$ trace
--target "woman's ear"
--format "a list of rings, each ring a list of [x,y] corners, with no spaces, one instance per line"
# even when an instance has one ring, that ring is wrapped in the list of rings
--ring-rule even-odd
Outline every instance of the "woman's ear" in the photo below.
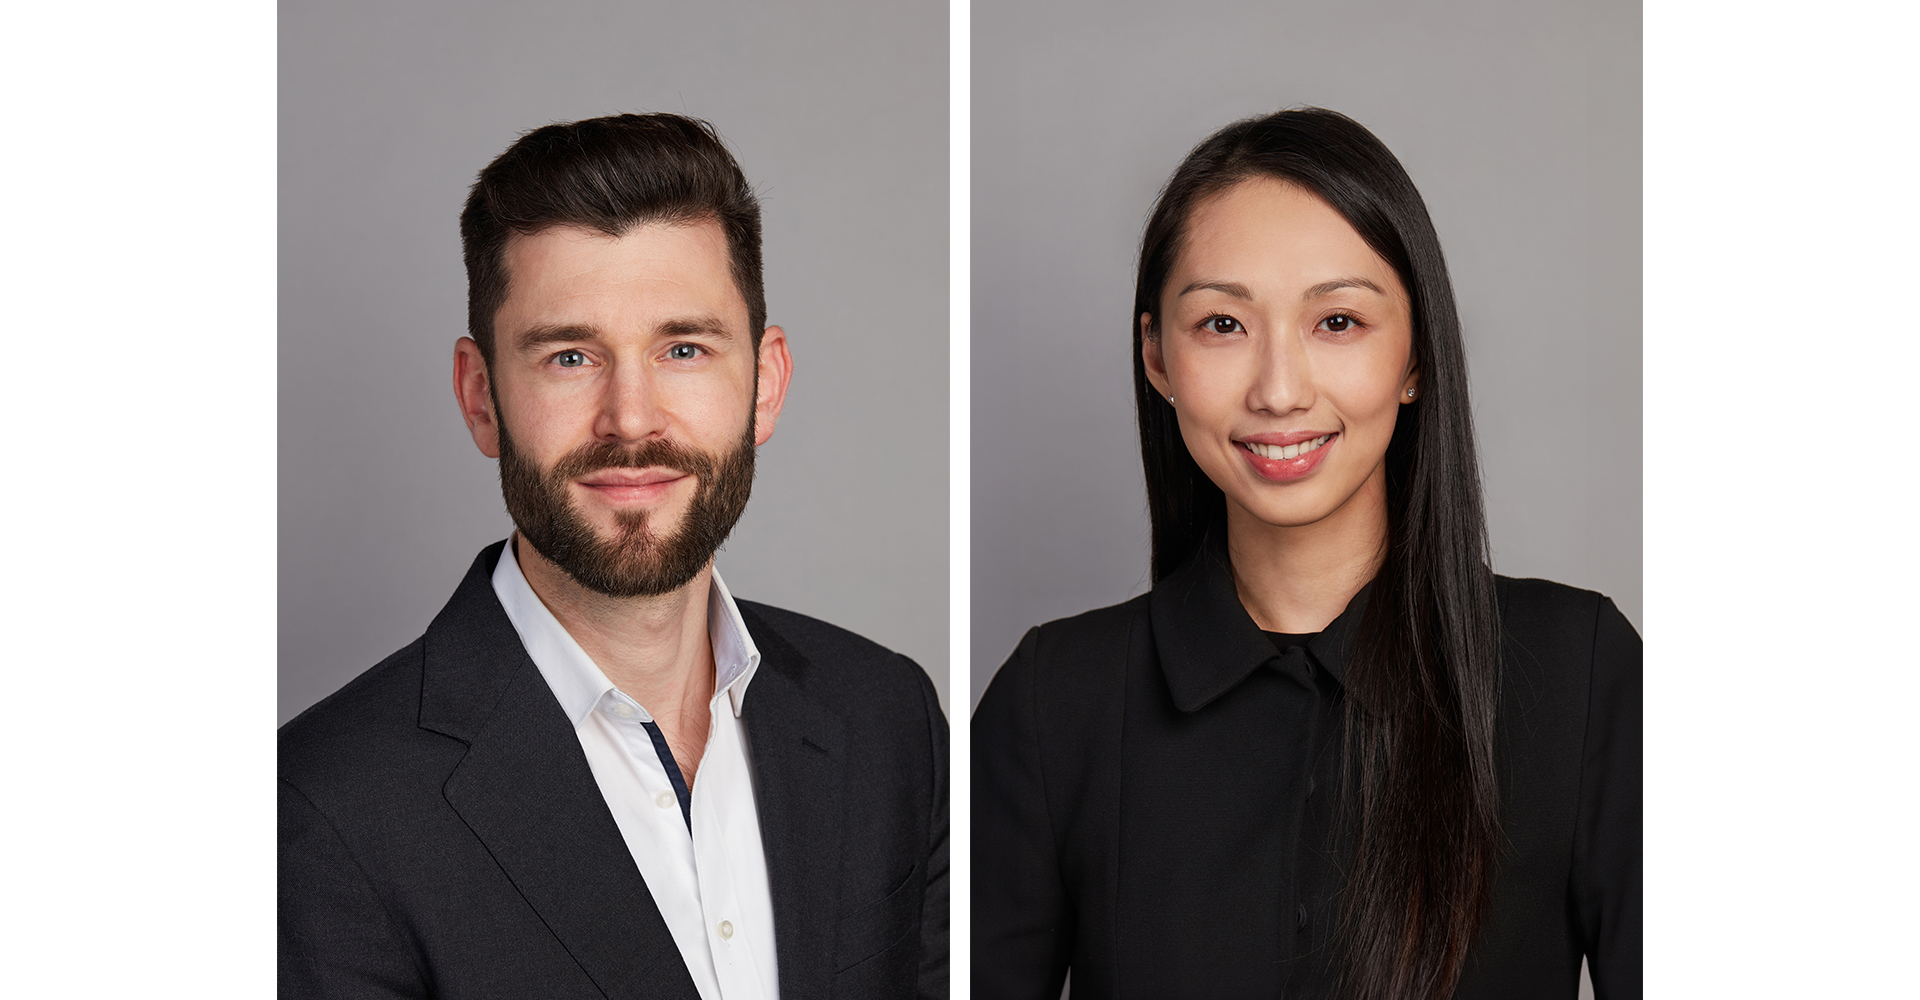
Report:
[[[1138,320],[1140,324],[1142,357],[1147,377],[1151,385],[1165,398],[1171,402],[1171,387],[1161,349],[1161,342],[1154,330],[1152,314],[1143,312]]]
[[[1408,404],[1416,401],[1421,391],[1420,382],[1421,371],[1416,363],[1407,376],[1403,384],[1400,401],[1403,404]]]

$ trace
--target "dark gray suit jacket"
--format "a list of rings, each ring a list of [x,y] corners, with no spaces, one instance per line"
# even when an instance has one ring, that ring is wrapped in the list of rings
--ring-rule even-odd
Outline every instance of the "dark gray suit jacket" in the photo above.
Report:
[[[454,596],[421,637],[280,729],[280,990],[282,997],[696,998],[692,979],[596,785],[572,726],[524,650],[490,585],[501,544],[483,550]],[[930,681],[914,663],[851,633],[800,615],[744,601],[738,605],[763,659],[743,705],[773,904],[782,998],[947,996],[948,870],[947,726]]]

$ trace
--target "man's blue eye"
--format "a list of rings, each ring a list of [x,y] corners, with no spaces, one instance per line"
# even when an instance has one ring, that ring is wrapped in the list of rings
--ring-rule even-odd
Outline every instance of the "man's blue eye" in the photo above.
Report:
[[[554,360],[562,367],[569,368],[582,366],[586,361],[586,357],[582,352],[575,350],[562,351]]]
[[[668,353],[669,357],[675,360],[691,360],[699,354],[699,348],[690,344],[676,344],[671,347]]]

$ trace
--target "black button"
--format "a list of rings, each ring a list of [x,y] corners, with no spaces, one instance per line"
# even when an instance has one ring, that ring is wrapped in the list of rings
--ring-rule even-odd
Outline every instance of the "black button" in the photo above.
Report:
[[[1304,904],[1300,904],[1297,909],[1297,926],[1299,930],[1304,931],[1308,926],[1308,914],[1307,909]]]
[[[1315,778],[1311,775],[1309,775],[1307,790],[1307,795],[1310,799],[1314,794],[1316,790],[1316,785]]]

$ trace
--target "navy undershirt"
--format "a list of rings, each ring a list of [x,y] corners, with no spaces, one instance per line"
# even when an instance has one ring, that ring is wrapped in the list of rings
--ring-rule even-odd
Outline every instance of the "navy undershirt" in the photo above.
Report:
[[[656,723],[652,721],[644,721],[643,725],[651,738],[656,753],[665,770],[672,787],[678,799],[687,827],[691,834],[690,790],[663,734]]]

